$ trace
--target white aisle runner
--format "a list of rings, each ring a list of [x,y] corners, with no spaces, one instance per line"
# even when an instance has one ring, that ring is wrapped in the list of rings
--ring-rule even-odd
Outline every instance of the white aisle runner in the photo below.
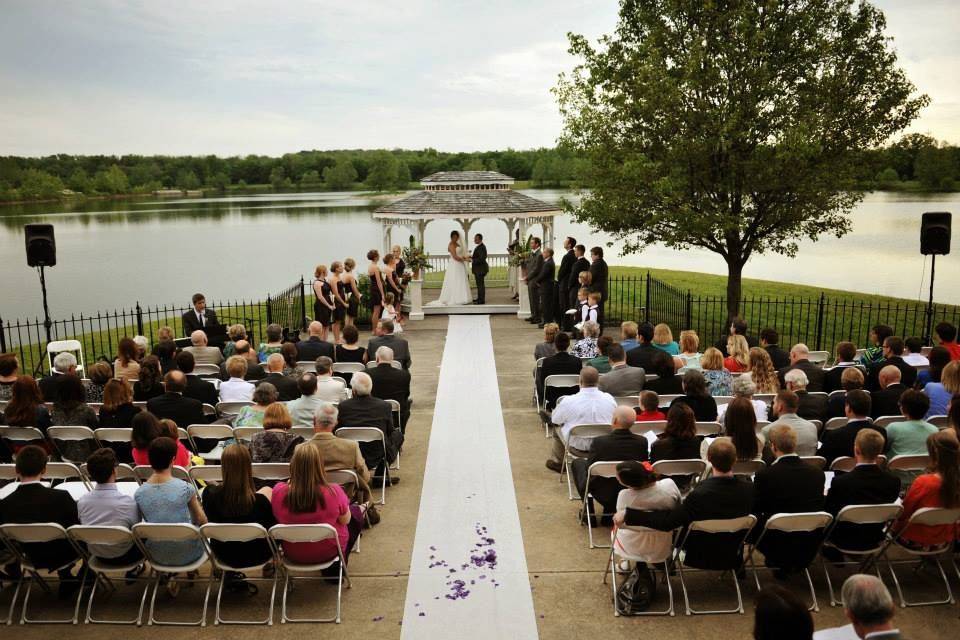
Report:
[[[507,446],[488,316],[450,316],[441,368],[402,625],[403,640],[455,637],[461,640],[503,638],[525,640],[537,638],[536,623]]]

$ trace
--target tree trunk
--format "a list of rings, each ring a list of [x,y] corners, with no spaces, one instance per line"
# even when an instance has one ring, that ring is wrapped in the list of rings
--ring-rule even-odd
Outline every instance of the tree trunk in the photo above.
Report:
[[[728,268],[727,295],[727,328],[731,320],[739,315],[742,292],[742,276],[743,262],[735,259],[731,259],[727,260]]]

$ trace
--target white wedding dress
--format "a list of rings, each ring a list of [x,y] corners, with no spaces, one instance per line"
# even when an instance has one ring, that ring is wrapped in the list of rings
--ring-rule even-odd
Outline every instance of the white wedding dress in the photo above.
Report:
[[[427,304],[427,306],[450,306],[471,304],[472,296],[467,270],[467,263],[455,260],[451,250],[450,263],[445,273],[442,288],[438,299]],[[456,251],[457,255],[464,255],[461,245],[456,245]]]

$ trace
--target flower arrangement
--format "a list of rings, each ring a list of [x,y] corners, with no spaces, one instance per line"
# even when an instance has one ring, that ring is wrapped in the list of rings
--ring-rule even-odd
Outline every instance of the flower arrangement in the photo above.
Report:
[[[515,242],[508,247],[509,257],[509,266],[522,267],[524,264],[531,254],[530,243],[532,235],[528,235],[527,240],[521,244]]]
[[[403,249],[403,259],[407,266],[413,273],[415,279],[419,278],[421,272],[432,268],[422,246],[418,246],[415,242],[414,235],[409,235],[409,245]]]

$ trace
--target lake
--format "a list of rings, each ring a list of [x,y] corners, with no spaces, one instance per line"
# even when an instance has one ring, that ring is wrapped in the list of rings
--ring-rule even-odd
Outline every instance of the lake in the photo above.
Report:
[[[138,199],[0,206],[0,317],[6,320],[42,314],[38,276],[26,265],[22,225],[33,221],[55,224],[58,265],[46,271],[51,314],[56,320],[77,313],[152,304],[188,304],[191,293],[202,290],[209,299],[259,299],[313,273],[314,265],[353,256],[364,270],[366,250],[381,246],[379,226],[369,214],[387,200],[346,193],[263,194],[189,199]],[[852,215],[853,231],[844,238],[823,237],[819,242],[802,242],[796,259],[773,255],[754,257],[745,269],[745,276],[925,300],[929,265],[919,253],[920,213],[960,209],[960,193],[923,195],[879,192],[868,194]],[[726,274],[722,258],[704,250],[676,251],[653,245],[640,254],[620,257],[615,248],[607,250],[610,264],[679,269]],[[939,259],[936,300],[960,304],[960,250]],[[565,218],[556,222],[556,240],[572,234],[585,245],[604,244],[608,238]],[[506,226],[498,221],[480,221],[472,229],[484,234],[490,253],[504,252],[507,241]],[[426,251],[442,254],[452,227],[444,220],[427,226]],[[552,203],[571,194],[562,190],[532,189],[524,192]],[[406,245],[407,231],[394,230],[394,241]]]

